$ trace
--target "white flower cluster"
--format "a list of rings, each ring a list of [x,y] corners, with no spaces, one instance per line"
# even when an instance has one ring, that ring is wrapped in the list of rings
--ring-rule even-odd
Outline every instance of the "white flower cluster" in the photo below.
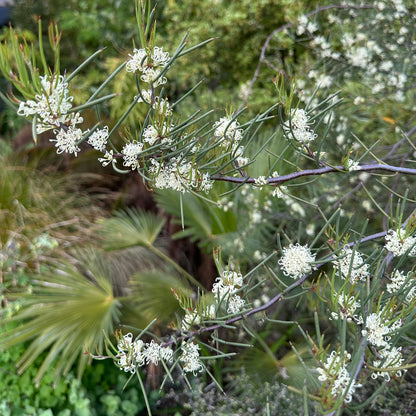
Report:
[[[41,133],[45,131],[53,129],[63,124],[66,125],[74,118],[74,114],[67,114],[72,107],[73,98],[69,93],[68,84],[62,75],[51,77],[47,75],[40,77],[42,93],[35,96],[36,100],[21,101],[19,107],[17,114],[26,117],[37,116],[39,120],[36,127],[37,133]]]
[[[392,275],[390,281],[386,286],[386,288],[389,293],[393,294],[399,291],[403,291],[406,293],[405,298],[408,303],[414,301],[416,297],[416,280],[411,278],[409,272],[406,276],[402,271],[396,270]]]
[[[161,98],[155,95],[151,88],[146,90],[141,90],[141,97],[135,96],[134,98],[138,103],[145,102],[152,106],[153,110],[158,114],[162,116],[167,117],[172,114],[172,109],[167,98]]]
[[[200,349],[199,345],[191,341],[183,342],[181,346],[182,354],[179,359],[183,364],[183,370],[186,372],[191,372],[195,375],[198,372],[203,372],[203,366],[201,361],[199,357],[199,349]]]
[[[159,162],[152,158],[150,162],[152,164],[149,169],[149,172],[153,178],[153,185],[158,189],[172,189],[184,193],[191,189],[207,192],[212,188],[213,182],[210,178],[208,173],[201,174],[201,173],[195,164],[193,164],[180,157],[171,159],[169,163]]]
[[[331,391],[331,395],[336,396],[341,395],[345,397],[345,402],[351,402],[355,389],[362,386],[361,384],[357,384],[351,377],[346,367],[347,363],[351,360],[351,355],[345,351],[342,357],[337,351],[332,351],[324,364],[323,363],[324,368],[316,368],[319,374],[318,381],[327,382],[332,386]]]
[[[108,131],[108,126],[106,126],[102,129],[99,129],[93,132],[89,137],[87,142],[96,150],[103,152],[106,152],[106,146],[109,132]]]
[[[394,367],[400,367],[404,361],[401,351],[401,347],[398,348],[394,347],[390,349],[386,348],[378,352],[380,359],[373,361],[373,367],[381,368],[380,371],[374,371],[371,376],[374,380],[379,377],[383,377],[386,382],[390,381],[390,371],[381,371],[384,369]],[[407,371],[406,369],[402,370],[400,369],[395,372],[396,377],[401,377],[403,373]]]
[[[123,147],[123,148],[121,152],[123,156],[123,166],[129,167],[133,170],[137,169],[138,163],[138,157],[141,152],[142,152],[143,148],[143,143],[135,141],[128,143]]]
[[[169,53],[163,51],[163,47],[154,47],[152,51],[148,49],[133,49],[133,55],[129,54],[130,59],[126,62],[126,71],[135,73],[138,71],[142,73],[140,79],[144,82],[151,84],[155,87],[166,83],[168,79],[160,76],[162,69],[170,62]]]
[[[99,158],[98,161],[103,164],[101,165],[104,167],[110,164],[114,159],[113,150],[109,150],[111,151],[106,151],[103,158]]]
[[[186,313],[181,322],[181,328],[186,331],[190,330],[193,325],[199,325],[204,318],[213,319],[216,317],[217,311],[220,307],[225,307],[228,314],[235,314],[241,311],[246,305],[245,300],[239,295],[237,293],[243,285],[243,277],[241,273],[229,269],[222,272],[222,276],[217,278],[214,283],[212,289],[216,302],[204,308],[200,314],[196,309],[190,310],[186,310]]]
[[[268,184],[268,182],[267,178],[264,177],[266,176],[259,176],[259,177],[254,179],[255,185],[262,189],[262,187]]]
[[[172,140],[169,136],[170,132],[174,126],[173,125],[169,125],[165,122],[160,126],[156,124],[156,126],[150,125],[145,128],[143,132],[143,141],[147,143],[151,146],[155,144],[155,143],[159,141],[163,144],[172,145]]]
[[[181,329],[185,331],[191,330],[193,325],[200,325],[202,318],[214,319],[216,315],[216,305],[212,304],[207,307],[203,310],[202,314],[200,315],[197,310],[187,310],[186,313],[181,322]]]
[[[391,338],[391,334],[401,327],[402,323],[400,319],[396,321],[390,326],[386,325],[384,321],[382,322],[382,310],[378,313],[373,313],[366,317],[365,329],[362,330],[362,335],[367,337],[369,343],[376,347],[381,347],[387,349],[391,348],[389,342]]]
[[[152,340],[151,343],[145,343],[141,340],[137,338],[133,341],[133,335],[129,332],[120,340],[117,346],[118,353],[117,356],[118,360],[117,363],[121,370],[126,372],[135,373],[137,367],[138,367],[151,363],[158,365],[160,359],[161,359],[167,362],[171,362],[173,358],[173,350],[169,347],[163,347]]]
[[[410,79],[410,74],[414,73],[414,60],[406,67],[402,65],[410,54],[414,54],[416,47],[416,40],[410,35],[414,26],[412,15],[400,0],[396,1],[384,1],[374,2],[379,5],[364,13],[337,12],[336,14],[328,13],[329,28],[334,25],[340,27],[339,36],[332,31],[322,31],[323,36],[316,36],[311,40],[312,52],[315,56],[317,62],[331,62],[331,69],[330,73],[325,69],[321,73],[315,70],[307,70],[305,78],[301,80],[303,93],[301,97],[301,101],[308,102],[314,94],[312,101],[313,106],[319,102],[319,92],[316,96],[314,92],[316,86],[320,86],[320,78],[325,77],[329,83],[338,83],[342,80],[359,79],[362,85],[366,85],[371,97],[377,94],[399,102],[405,102],[408,98],[408,91]],[[305,15],[298,18],[297,34],[302,34],[307,30],[310,23]],[[344,141],[347,128],[336,138]],[[381,39],[379,33],[384,33]]]
[[[309,117],[305,110],[297,108],[298,109],[291,109],[290,119],[282,126],[285,134],[292,137],[303,144],[307,144],[313,141],[318,136],[314,132],[309,125]]]
[[[280,198],[285,198],[287,190],[287,186],[286,186],[280,185],[282,186],[276,186],[273,191],[272,194],[273,197]]]
[[[236,161],[239,166],[245,165],[249,163],[249,158],[243,156],[244,150],[244,146],[241,146],[240,143],[243,137],[243,129],[240,128],[240,125],[237,120],[233,120],[229,117],[223,117],[219,119],[221,120],[215,122],[212,128],[215,130],[214,135],[220,145],[225,148],[228,148],[231,143],[231,154],[236,157]]]
[[[222,272],[222,276],[217,278],[213,285],[212,292],[215,296],[218,303],[225,305],[227,309],[227,313],[232,314],[240,312],[245,306],[245,300],[240,297],[237,293],[239,289],[243,286],[243,278],[242,274],[233,270],[226,270]]]
[[[306,32],[312,33],[318,30],[318,28],[317,24],[309,20],[307,16],[305,15],[300,15],[298,19],[297,25],[297,29],[296,31],[297,35],[301,35],[305,33]]]
[[[347,170],[352,171],[356,171],[361,170],[361,167],[358,162],[351,159],[348,159],[346,167]]]
[[[345,293],[341,293],[338,297],[337,301],[338,301],[339,308],[337,312],[331,312],[331,318],[335,320],[341,319],[342,320],[346,320],[350,323],[354,318],[354,322],[358,324],[362,322],[362,316],[358,317],[354,312],[361,306],[359,301],[353,296],[349,296]]]
[[[282,258],[277,262],[282,268],[284,274],[294,279],[300,279],[304,275],[311,272],[314,268],[312,263],[316,261],[315,260],[316,254],[312,254],[308,246],[309,245],[302,246],[298,243],[295,245],[291,244],[287,247],[283,249],[283,254]]]
[[[83,131],[76,126],[84,121],[79,113],[70,112],[72,105],[73,98],[69,93],[68,84],[62,75],[56,76],[46,76],[40,77],[42,93],[35,96],[36,100],[21,101],[19,107],[17,114],[26,117],[37,116],[36,131],[38,134],[53,129],[56,136],[49,141],[54,142],[58,155],[64,152],[76,155],[80,150],[78,144],[89,131]],[[90,137],[88,141],[93,147],[104,152],[106,142],[108,138],[108,126],[101,129],[97,129]]]
[[[237,120],[233,120],[229,117],[223,117],[219,119],[221,120],[215,122],[213,126],[215,130],[214,134],[216,138],[221,139],[225,139],[220,142],[224,146],[228,146],[232,142],[237,142],[241,141],[243,135],[243,131],[240,126]]]
[[[405,230],[401,229],[396,230],[389,230],[386,235],[385,238],[386,241],[385,248],[395,256],[400,256],[408,252],[408,255],[414,257],[416,256],[416,236],[409,236],[405,237]]]
[[[333,263],[335,268],[340,270],[342,279],[350,278],[349,279],[352,285],[358,281],[358,280],[365,281],[369,275],[368,264],[365,264],[361,253],[354,251],[349,247],[345,246],[340,256]]]

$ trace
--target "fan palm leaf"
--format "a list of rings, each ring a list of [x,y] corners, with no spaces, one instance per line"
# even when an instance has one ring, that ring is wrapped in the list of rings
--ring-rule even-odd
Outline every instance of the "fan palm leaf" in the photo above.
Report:
[[[164,218],[148,213],[140,212],[134,209],[127,209],[124,211],[120,211],[115,213],[114,217],[105,220],[101,222],[101,233],[105,239],[104,248],[108,250],[122,249],[137,246],[152,246],[159,234],[165,222]]]
[[[3,333],[0,342],[0,348],[4,349],[25,341],[30,341],[25,352],[17,364],[18,370],[22,373],[44,350],[48,352],[36,376],[37,384],[49,366],[54,365],[56,379],[68,372],[78,358],[78,372],[80,376],[89,358],[81,353],[92,349],[102,351],[105,340],[105,333],[111,333],[119,319],[121,302],[113,295],[112,280],[108,270],[98,258],[92,258],[88,265],[88,278],[72,265],[64,265],[55,269],[51,269],[35,282],[32,293],[23,295],[23,305],[21,310],[5,322],[17,322],[17,326]]]
[[[132,304],[146,317],[148,322],[156,318],[161,322],[168,323],[175,319],[175,316],[180,313],[183,313],[179,303],[171,291],[174,290],[179,293],[186,294],[189,298],[193,292],[186,280],[177,277],[173,275],[160,271],[155,271],[151,272],[143,272],[135,274],[131,279],[130,283],[132,294],[130,298]]]

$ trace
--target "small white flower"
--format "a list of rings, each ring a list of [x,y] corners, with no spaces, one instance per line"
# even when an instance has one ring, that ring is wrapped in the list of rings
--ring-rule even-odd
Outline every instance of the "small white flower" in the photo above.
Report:
[[[349,296],[345,293],[341,293],[338,297],[338,303],[339,307],[338,312],[332,312],[331,317],[336,320],[340,318],[342,320],[347,320],[348,322],[352,321],[353,317],[357,322],[362,320],[355,315],[356,309],[360,308],[360,300],[357,301],[354,296]]]
[[[169,52],[163,52],[163,47],[154,47],[152,54],[153,65],[157,67],[165,67],[169,61]]]
[[[136,369],[136,364],[134,348],[133,337],[132,333],[125,334],[120,340],[117,346],[118,352],[117,356],[118,360],[117,359],[117,364],[120,368],[122,370],[126,372],[135,373]]]
[[[243,277],[241,273],[233,270],[226,270],[222,272],[222,276],[217,278],[215,283],[213,285],[212,292],[215,296],[217,302],[227,307],[227,313],[233,314],[239,312],[245,305],[245,300],[235,293],[243,286]]]
[[[128,333],[123,336],[123,338],[118,342],[117,349],[122,352],[128,350],[131,348],[133,340],[133,336],[132,333]]]
[[[389,230],[386,235],[385,238],[386,241],[385,248],[395,256],[400,256],[404,254],[409,251],[408,256],[416,256],[416,237],[412,236],[405,237],[405,230],[401,229],[396,230]]]
[[[108,126],[106,126],[102,129],[98,129],[92,133],[90,137],[88,139],[88,143],[96,150],[104,152],[106,147],[106,145],[108,138]]]
[[[198,372],[203,372],[203,366],[199,358],[199,349],[200,349],[199,345],[190,341],[184,341],[181,346],[182,354],[179,360],[183,363],[183,370],[186,372],[191,372],[195,375]]]
[[[153,340],[151,340],[151,343],[146,343],[145,349],[144,349],[142,353],[145,359],[146,363],[147,364],[152,363],[157,366],[160,358],[160,350],[161,348],[159,344],[158,344]]]
[[[342,279],[349,278],[352,285],[359,280],[366,281],[369,274],[368,268],[368,264],[365,264],[361,254],[357,251],[353,251],[352,249],[345,245],[341,254],[338,259],[333,262],[335,268],[340,270]]]
[[[361,170],[361,167],[358,162],[351,159],[348,159],[348,160],[347,164],[346,169],[350,171],[354,171]]]
[[[216,310],[217,308],[215,304],[210,304],[212,305],[207,306],[203,312],[203,316],[206,318],[210,319],[214,319],[216,316]]]
[[[331,394],[336,397],[336,396],[341,395],[345,397],[344,399],[347,403],[351,401],[356,388],[363,386],[351,380],[351,377],[346,367],[352,356],[345,350],[343,356],[333,350],[323,365],[324,368],[316,368],[319,374],[318,380],[320,381],[329,383],[331,387]]]
[[[367,336],[368,342],[377,347],[390,348],[389,341],[391,337],[390,334],[396,331],[402,324],[401,320],[394,322],[390,327],[384,324],[381,320],[381,310],[379,314],[375,313],[370,314],[366,319],[365,328],[361,331],[363,336]]]
[[[169,347],[160,347],[159,354],[160,352],[160,356],[164,361],[168,362],[172,362],[173,360],[173,350]]]
[[[151,125],[150,125],[146,127],[143,132],[143,141],[147,142],[148,143],[152,146],[159,138],[159,134],[155,127]]]
[[[254,179],[255,185],[260,187],[260,189],[265,185],[269,184],[268,183],[268,180],[264,177],[266,176],[259,176],[259,177]]]
[[[239,123],[235,120],[232,121],[230,117],[222,117],[219,121],[215,122],[212,129],[215,129],[214,136],[219,139],[225,138],[220,142],[225,147],[229,145],[232,141],[237,142],[241,141],[243,133],[243,130],[239,128]]]
[[[157,113],[166,117],[172,114],[172,109],[167,98],[165,99],[160,99],[159,97],[155,97],[155,101],[152,107]]]
[[[407,279],[408,275],[406,275],[402,272],[398,270],[395,270],[395,271],[391,277],[391,282],[386,285],[386,288],[388,292],[392,294],[400,290],[405,283]]]
[[[133,170],[137,168],[138,162],[137,156],[138,158],[138,156],[141,152],[143,148],[143,144],[139,142],[135,141],[129,143],[124,146],[121,152],[123,155],[124,163],[123,161],[123,166],[129,167]]]
[[[67,127],[63,127],[59,130],[53,130],[56,135],[55,139],[50,139],[51,142],[56,142],[54,147],[57,147],[57,154],[60,154],[64,152],[72,154],[73,152],[76,157],[80,149],[76,144],[82,139],[84,132],[80,129],[72,126]]]
[[[145,357],[143,354],[144,342],[141,340],[137,338],[133,343],[133,354],[135,361],[138,366],[143,366],[145,363]]]
[[[155,93],[151,91],[153,90],[148,89],[146,90],[141,90],[141,96],[135,96],[134,99],[137,100],[138,103],[143,102],[145,102],[149,104],[152,102],[152,97],[154,94]]]
[[[140,79],[144,82],[149,83],[153,83],[153,86],[156,87],[167,82],[166,77],[159,77],[162,69],[169,61],[169,52],[163,52],[163,47],[154,47],[153,51],[149,53],[149,50],[141,49],[133,49],[133,55],[128,54],[130,58],[126,63],[126,71],[135,73],[138,71],[142,73]]]
[[[290,120],[283,124],[283,130],[286,136],[291,136],[303,144],[307,144],[314,140],[318,136],[314,132],[309,125],[309,120],[310,118],[307,114],[305,110],[297,108],[298,109],[291,109]]]
[[[291,244],[287,247],[283,249],[283,256],[278,262],[282,269],[284,274],[294,279],[299,279],[304,275],[311,272],[314,268],[312,264],[315,260],[316,254],[312,254],[308,246],[309,245],[302,246],[298,243],[295,245]]]
[[[416,298],[416,284],[412,285],[414,286],[409,285],[409,286],[405,287],[408,288],[410,286],[410,289],[406,295],[406,301],[409,303],[414,302]]]
[[[240,296],[236,294],[229,298],[227,308],[227,313],[231,314],[235,314],[239,312],[244,308],[245,304],[245,300],[240,297]]]
[[[286,186],[278,186],[276,187],[275,187],[272,193],[272,196],[278,198],[283,198],[286,196],[287,188]]]
[[[184,159],[181,161],[181,155],[177,158],[172,158],[169,164],[161,163],[154,159],[151,160],[151,165],[148,172],[153,176],[153,184],[156,189],[172,189],[184,193],[190,189],[195,189],[207,192],[211,189],[213,182],[210,178],[208,173],[201,174],[196,165],[189,162]]]
[[[126,68],[127,72],[134,72],[138,71],[142,72],[147,65],[147,54],[145,49],[134,49],[133,51],[133,55],[129,55],[130,59],[128,60],[126,64]]]
[[[143,82],[150,83],[148,84],[152,83],[154,87],[168,83],[166,77],[160,77],[161,71],[160,69],[148,68],[146,68],[140,78]]]
[[[374,380],[379,377],[383,377],[387,383],[390,379],[390,371],[382,371],[382,369],[393,367],[399,367],[404,363],[404,358],[402,357],[401,348],[392,347],[391,349],[386,348],[378,352],[381,359],[373,361],[373,366],[381,369],[373,372],[371,376]],[[407,369],[402,370],[398,370],[394,373],[398,377],[402,376],[403,373],[407,371]]]
[[[106,152],[103,158],[98,158],[98,161],[103,164],[101,165],[104,167],[110,164],[114,159],[113,154],[113,150],[109,150],[111,151],[106,151]]]
[[[223,282],[224,285],[242,286],[243,284],[243,280],[244,278],[240,272],[236,272],[235,270],[225,270],[222,272],[222,276],[221,278]]]
[[[192,326],[200,324],[201,320],[201,318],[196,310],[192,310],[194,311],[187,311],[181,322],[181,324],[182,330],[186,331],[191,330]]]

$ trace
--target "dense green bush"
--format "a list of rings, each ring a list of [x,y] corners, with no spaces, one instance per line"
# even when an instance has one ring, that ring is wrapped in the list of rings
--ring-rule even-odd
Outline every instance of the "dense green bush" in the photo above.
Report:
[[[22,374],[17,372],[15,365],[24,351],[26,347],[23,343],[0,353],[0,415],[6,416],[136,416],[145,408],[142,393],[138,387],[131,383],[124,389],[128,377],[117,368],[109,362],[95,362],[93,366],[87,368],[82,381],[78,380],[72,371],[65,378],[55,381],[52,367],[47,370],[39,386],[34,385],[35,376],[44,357],[40,357]],[[152,402],[157,399],[157,394],[151,394]]]

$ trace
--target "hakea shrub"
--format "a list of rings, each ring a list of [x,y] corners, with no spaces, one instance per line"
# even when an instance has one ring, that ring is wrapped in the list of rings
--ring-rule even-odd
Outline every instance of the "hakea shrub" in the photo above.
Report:
[[[292,216],[306,217],[299,178],[339,175],[347,177],[375,172],[416,175],[416,170],[403,159],[396,165],[387,163],[394,155],[394,148],[385,162],[375,155],[376,150],[367,148],[361,156],[351,147],[342,156],[326,154],[324,145],[332,128],[331,121],[341,101],[335,92],[319,100],[322,90],[300,90],[301,80],[287,83],[283,76],[276,77],[277,103],[252,119],[242,123],[244,109],[228,112],[211,121],[212,110],[183,117],[178,110],[180,102],[192,93],[193,89],[174,102],[164,95],[163,86],[168,83],[169,70],[181,56],[193,52],[207,42],[187,48],[186,36],[173,54],[155,45],[156,34],[149,2],[136,1],[136,9],[140,44],[84,104],[74,106],[77,97],[71,95],[70,85],[81,70],[103,51],[98,51],[71,74],[61,74],[59,66],[59,36],[51,29],[51,45],[56,57],[53,69],[46,65],[42,45],[40,53],[43,72],[37,68],[34,51],[18,40],[10,28],[10,45],[2,44],[0,66],[4,75],[15,87],[19,97],[9,96],[18,114],[32,121],[34,137],[45,130],[53,130],[55,136],[52,140],[58,153],[79,154],[83,143],[100,152],[98,160],[103,166],[111,165],[118,173],[138,172],[148,188],[194,194],[226,210],[234,208],[227,200],[209,201],[210,193],[216,182],[225,182],[240,189],[248,207],[247,227],[259,224],[265,212],[273,213],[273,201],[277,200],[280,207],[289,207]],[[414,258],[416,254],[416,214],[407,208],[415,202],[406,194],[391,190],[388,198],[398,198],[396,215],[388,215],[378,202],[369,197],[391,223],[373,234],[365,235],[366,223],[359,232],[344,217],[344,211],[338,206],[329,216],[320,209],[320,229],[307,229],[296,237],[284,234],[285,244],[278,237],[278,249],[269,254],[260,251],[254,256],[259,264],[247,273],[242,273],[231,257],[227,266],[216,256],[219,275],[210,291],[200,291],[194,296],[171,289],[184,313],[171,321],[171,334],[159,338],[150,334],[153,321],[136,335],[116,333],[116,346],[108,340],[108,355],[95,358],[112,358],[122,371],[135,374],[148,365],[162,365],[170,379],[176,370],[186,378],[204,371],[211,375],[209,361],[236,354],[221,351],[221,343],[239,349],[249,344],[228,341],[224,333],[238,326],[250,333],[244,322],[251,316],[264,313],[264,319],[273,322],[265,313],[279,302],[311,292],[316,296],[318,306],[338,330],[337,336],[327,343],[320,329],[319,316],[315,313],[315,337],[300,328],[316,366],[304,365],[306,388],[297,390],[306,398],[319,402],[327,413],[334,414],[347,404],[357,411],[367,404],[354,404],[354,398],[364,383],[380,378],[385,381],[404,376],[413,365],[408,347],[415,343],[409,332],[415,325],[416,282]],[[376,2],[375,6],[348,5],[332,6],[299,17],[298,23],[285,25],[284,31],[292,30],[294,36],[308,35],[319,48],[313,52],[321,58],[352,66],[343,76],[352,80],[358,70],[366,68],[374,94],[397,87],[394,97],[400,104],[406,97],[407,76],[395,72],[389,77],[390,69],[397,70],[396,63],[387,63],[400,58],[390,51],[392,61],[379,62],[383,47],[351,34],[334,46],[318,35],[320,12],[351,11],[355,17],[363,10],[371,9],[380,20],[384,2]],[[118,94],[101,95],[122,70],[134,76],[137,88],[132,94],[130,105],[120,119],[103,127],[99,106]],[[278,294],[256,297],[256,274],[266,273],[278,288]],[[122,128],[124,119],[139,105],[147,108],[147,114],[134,131]],[[406,19],[416,11],[406,8],[401,1],[388,2],[387,10],[393,9],[399,19]],[[82,111],[88,108],[96,108],[99,122],[92,128],[83,127]],[[276,124],[273,132],[261,145],[256,139],[259,129],[267,122]],[[319,87],[331,84],[332,80],[315,71],[308,74]],[[415,26],[399,30],[400,35],[415,45]],[[268,162],[261,167],[262,174],[254,175],[256,160],[263,153],[268,152]],[[415,149],[412,138],[414,128],[403,134],[403,141]],[[254,192],[261,192],[266,202],[261,207]],[[277,140],[280,145],[279,154],[269,150]],[[238,236],[232,245],[244,244]],[[15,57],[13,61],[9,56],[10,46]],[[339,19],[330,13],[333,23]],[[381,86],[386,75],[389,82]],[[294,352],[303,360],[294,345]],[[343,141],[340,133],[336,140]]]

